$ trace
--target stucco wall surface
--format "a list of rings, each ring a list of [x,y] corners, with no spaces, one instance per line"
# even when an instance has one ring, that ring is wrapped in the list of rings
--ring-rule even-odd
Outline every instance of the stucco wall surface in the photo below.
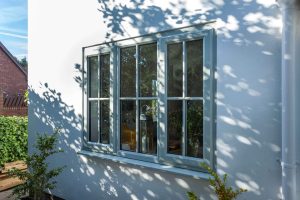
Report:
[[[66,199],[124,199],[186,199],[186,191],[192,190],[197,192],[202,199],[216,199],[206,180],[197,180],[190,177],[122,164],[77,154],[82,144],[82,81],[81,76],[82,56],[81,47],[120,38],[125,38],[212,20],[216,20],[211,26],[215,28],[217,34],[216,65],[216,78],[217,82],[216,101],[217,110],[216,119],[216,167],[219,174],[229,174],[228,184],[237,187],[242,187],[248,190],[240,199],[280,199],[281,172],[279,160],[281,156],[281,109],[280,105],[281,85],[281,42],[281,18],[279,8],[273,0],[243,0],[235,1],[214,0],[190,1],[178,0],[172,1],[150,0],[99,0],[77,0],[29,0],[29,80],[30,94],[29,117],[29,146],[33,143],[36,132],[51,132],[53,128],[62,127],[62,132],[59,145],[65,152],[50,159],[52,166],[68,165],[65,171],[57,178],[58,186],[53,193]]]

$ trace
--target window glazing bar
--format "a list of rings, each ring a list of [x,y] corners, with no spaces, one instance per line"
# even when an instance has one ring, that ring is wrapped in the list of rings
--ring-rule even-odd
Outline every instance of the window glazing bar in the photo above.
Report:
[[[123,100],[137,100],[135,99],[140,100],[157,100],[157,97],[121,97],[118,99]]]
[[[204,100],[204,98],[202,97],[167,97],[167,100]]]
[[[100,100],[98,101],[107,100],[111,100],[108,98],[88,98],[88,101],[97,101]]]
[[[136,62],[136,82],[135,80],[136,85],[136,89],[135,94],[136,92],[136,99],[135,97],[136,101],[135,101],[136,103],[136,152],[139,152],[139,103],[138,99],[139,93],[139,70],[138,72],[139,68],[139,54],[138,47],[140,46],[136,45],[136,52],[135,56]]]
[[[186,101],[184,100],[182,100],[182,110],[183,108],[182,117],[182,155],[185,156],[186,154],[187,144],[186,146],[187,141],[186,126]],[[186,68],[187,64],[186,47],[186,43],[187,42],[183,41],[182,56],[183,60],[182,58],[183,76],[183,81],[182,85],[183,89],[183,95],[182,93],[183,98],[185,98],[187,93],[187,74],[186,76],[187,70]]]
[[[101,115],[101,109],[102,111],[100,102],[98,99],[98,111],[97,113],[98,117],[97,121],[98,129],[98,143],[102,142],[101,141],[101,119],[99,118],[103,117]],[[101,59],[100,61],[101,57],[99,52],[98,57],[98,62],[97,67],[98,65],[97,74],[97,78],[98,82],[97,84],[98,88],[97,93],[97,97],[100,98],[100,90],[101,84],[100,86],[100,81],[101,75],[100,77],[101,69],[100,71],[101,63]]]

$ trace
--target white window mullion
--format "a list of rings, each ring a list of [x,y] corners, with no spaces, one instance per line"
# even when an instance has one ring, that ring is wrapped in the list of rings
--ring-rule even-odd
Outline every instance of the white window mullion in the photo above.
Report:
[[[100,76],[101,70],[100,71],[101,63],[100,65],[101,61],[101,56],[99,52],[98,57],[98,67],[97,71],[98,83],[97,82],[98,88],[97,94],[98,102],[97,100],[98,104],[98,110],[97,112],[98,118],[97,122],[98,126],[98,134],[99,132],[98,139],[98,143],[102,142],[101,141],[101,123],[100,125],[101,119],[100,120],[101,116],[101,101],[98,99],[101,97],[100,88],[101,74]]]
[[[116,135],[117,135],[116,142],[116,146],[115,148],[117,152],[120,150],[121,140],[121,123],[120,108],[121,104],[120,97],[120,93],[121,83],[120,79],[121,75],[120,62],[120,48],[117,48],[116,53],[117,51],[117,79],[115,83],[117,83],[117,89],[116,93],[117,99],[116,107],[117,107],[116,113],[117,117],[116,115],[117,123],[116,121],[117,126],[117,130]]]
[[[90,126],[89,122],[90,118],[89,113],[90,115],[89,106],[90,106],[89,103],[90,87],[89,85],[90,81],[91,78],[89,74],[90,72],[89,61],[89,57],[87,57],[85,58],[86,62],[85,61],[86,65],[87,73],[86,92],[86,96],[85,100],[86,102],[85,106],[86,112],[85,111],[86,115],[85,119],[86,125],[86,142],[89,142],[90,140],[90,133],[89,135]]]
[[[136,52],[135,56],[136,62],[136,97],[135,95],[136,99],[135,101],[136,103],[136,152],[139,152],[139,104],[138,100],[139,92],[139,71],[138,62],[139,62],[138,60],[139,58],[138,45],[136,45]]]
[[[158,98],[159,111],[158,116],[158,147],[158,154],[159,160],[164,159],[167,151],[167,122],[166,118],[167,106],[166,104],[167,100],[166,92],[167,88],[166,73],[167,70],[165,69],[166,63],[166,54],[165,56],[166,50],[166,46],[163,39],[160,39],[158,43],[158,56],[157,54],[158,61],[158,86],[157,84]]]
[[[117,129],[116,130],[117,125],[116,120],[117,122],[117,102],[118,100],[117,95],[117,91],[118,89],[116,84],[114,83],[117,83],[117,63],[116,48],[117,47],[113,46],[110,53],[110,95],[109,99],[110,117],[110,131],[109,135],[110,139],[110,145],[112,145],[112,150],[115,154],[116,152],[116,145],[117,145],[116,141]]]
[[[186,64],[187,66],[186,49],[186,43],[187,42],[183,41],[182,61],[183,73],[183,84],[182,82],[183,90],[182,110],[183,111],[182,114],[182,155],[185,156],[186,154],[187,146],[187,142],[186,125],[186,102],[185,98],[187,94],[187,77],[186,72],[187,74],[187,69]]]

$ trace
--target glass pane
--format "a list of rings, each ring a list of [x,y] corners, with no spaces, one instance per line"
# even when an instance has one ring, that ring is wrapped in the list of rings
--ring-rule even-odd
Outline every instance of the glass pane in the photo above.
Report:
[[[88,73],[89,79],[89,97],[93,98],[97,98],[98,96],[98,85],[99,81],[98,70],[98,58],[97,56],[93,56],[88,59],[89,69],[89,75]]]
[[[89,103],[89,140],[92,142],[98,142],[99,132],[99,124],[98,105],[98,101],[92,101],[90,102]]]
[[[187,156],[202,158],[203,158],[203,102],[194,100],[192,101],[187,101],[187,144],[188,142],[187,149]]]
[[[140,153],[151,154],[156,154],[157,152],[157,100],[142,100],[144,101],[140,101],[140,107],[139,112],[140,110],[139,119],[139,146],[139,151]]]
[[[120,90],[121,97],[135,97],[136,95],[135,91],[136,89],[136,48],[135,46],[133,47],[122,48],[120,51],[120,58],[121,62],[120,64],[121,72],[120,77],[121,75],[121,92]]]
[[[158,44],[155,43],[151,44],[147,44],[139,46],[139,61],[140,81],[140,93],[139,95],[143,97],[156,96],[156,92],[157,72],[157,45]]]
[[[183,46],[182,48],[182,43],[175,43],[173,44],[168,44],[167,47],[167,70],[168,82],[167,80],[168,88],[168,96],[171,97],[181,97],[182,95],[183,71],[182,62],[183,64],[182,56],[182,52]]]
[[[182,153],[182,101],[176,100],[169,100],[168,103],[168,114],[167,112],[168,118],[168,153],[181,155]]]
[[[121,149],[124,150],[132,151],[136,151],[136,101],[132,100],[122,100],[121,103],[121,122],[120,126],[121,130]]]
[[[203,95],[203,89],[202,85],[203,81],[203,43],[202,38],[201,40],[197,40],[191,41],[186,42],[187,58],[187,96],[190,97],[202,97]]]
[[[109,98],[110,80],[110,56],[109,54],[105,54],[100,56],[100,78],[101,76],[100,83],[100,97],[103,98]]]
[[[109,122],[110,117],[109,108],[109,101],[107,100],[103,100],[105,101],[100,101],[100,107],[101,105],[100,114],[100,128],[101,132],[100,141],[101,143],[108,144],[109,142],[109,135],[110,131]]]

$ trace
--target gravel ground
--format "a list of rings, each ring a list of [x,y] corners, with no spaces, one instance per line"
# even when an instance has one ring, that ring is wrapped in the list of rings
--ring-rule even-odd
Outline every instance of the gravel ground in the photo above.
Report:
[[[8,198],[9,194],[10,195],[12,191],[10,188],[9,190],[1,191],[0,194],[0,200],[11,200],[14,198]]]

